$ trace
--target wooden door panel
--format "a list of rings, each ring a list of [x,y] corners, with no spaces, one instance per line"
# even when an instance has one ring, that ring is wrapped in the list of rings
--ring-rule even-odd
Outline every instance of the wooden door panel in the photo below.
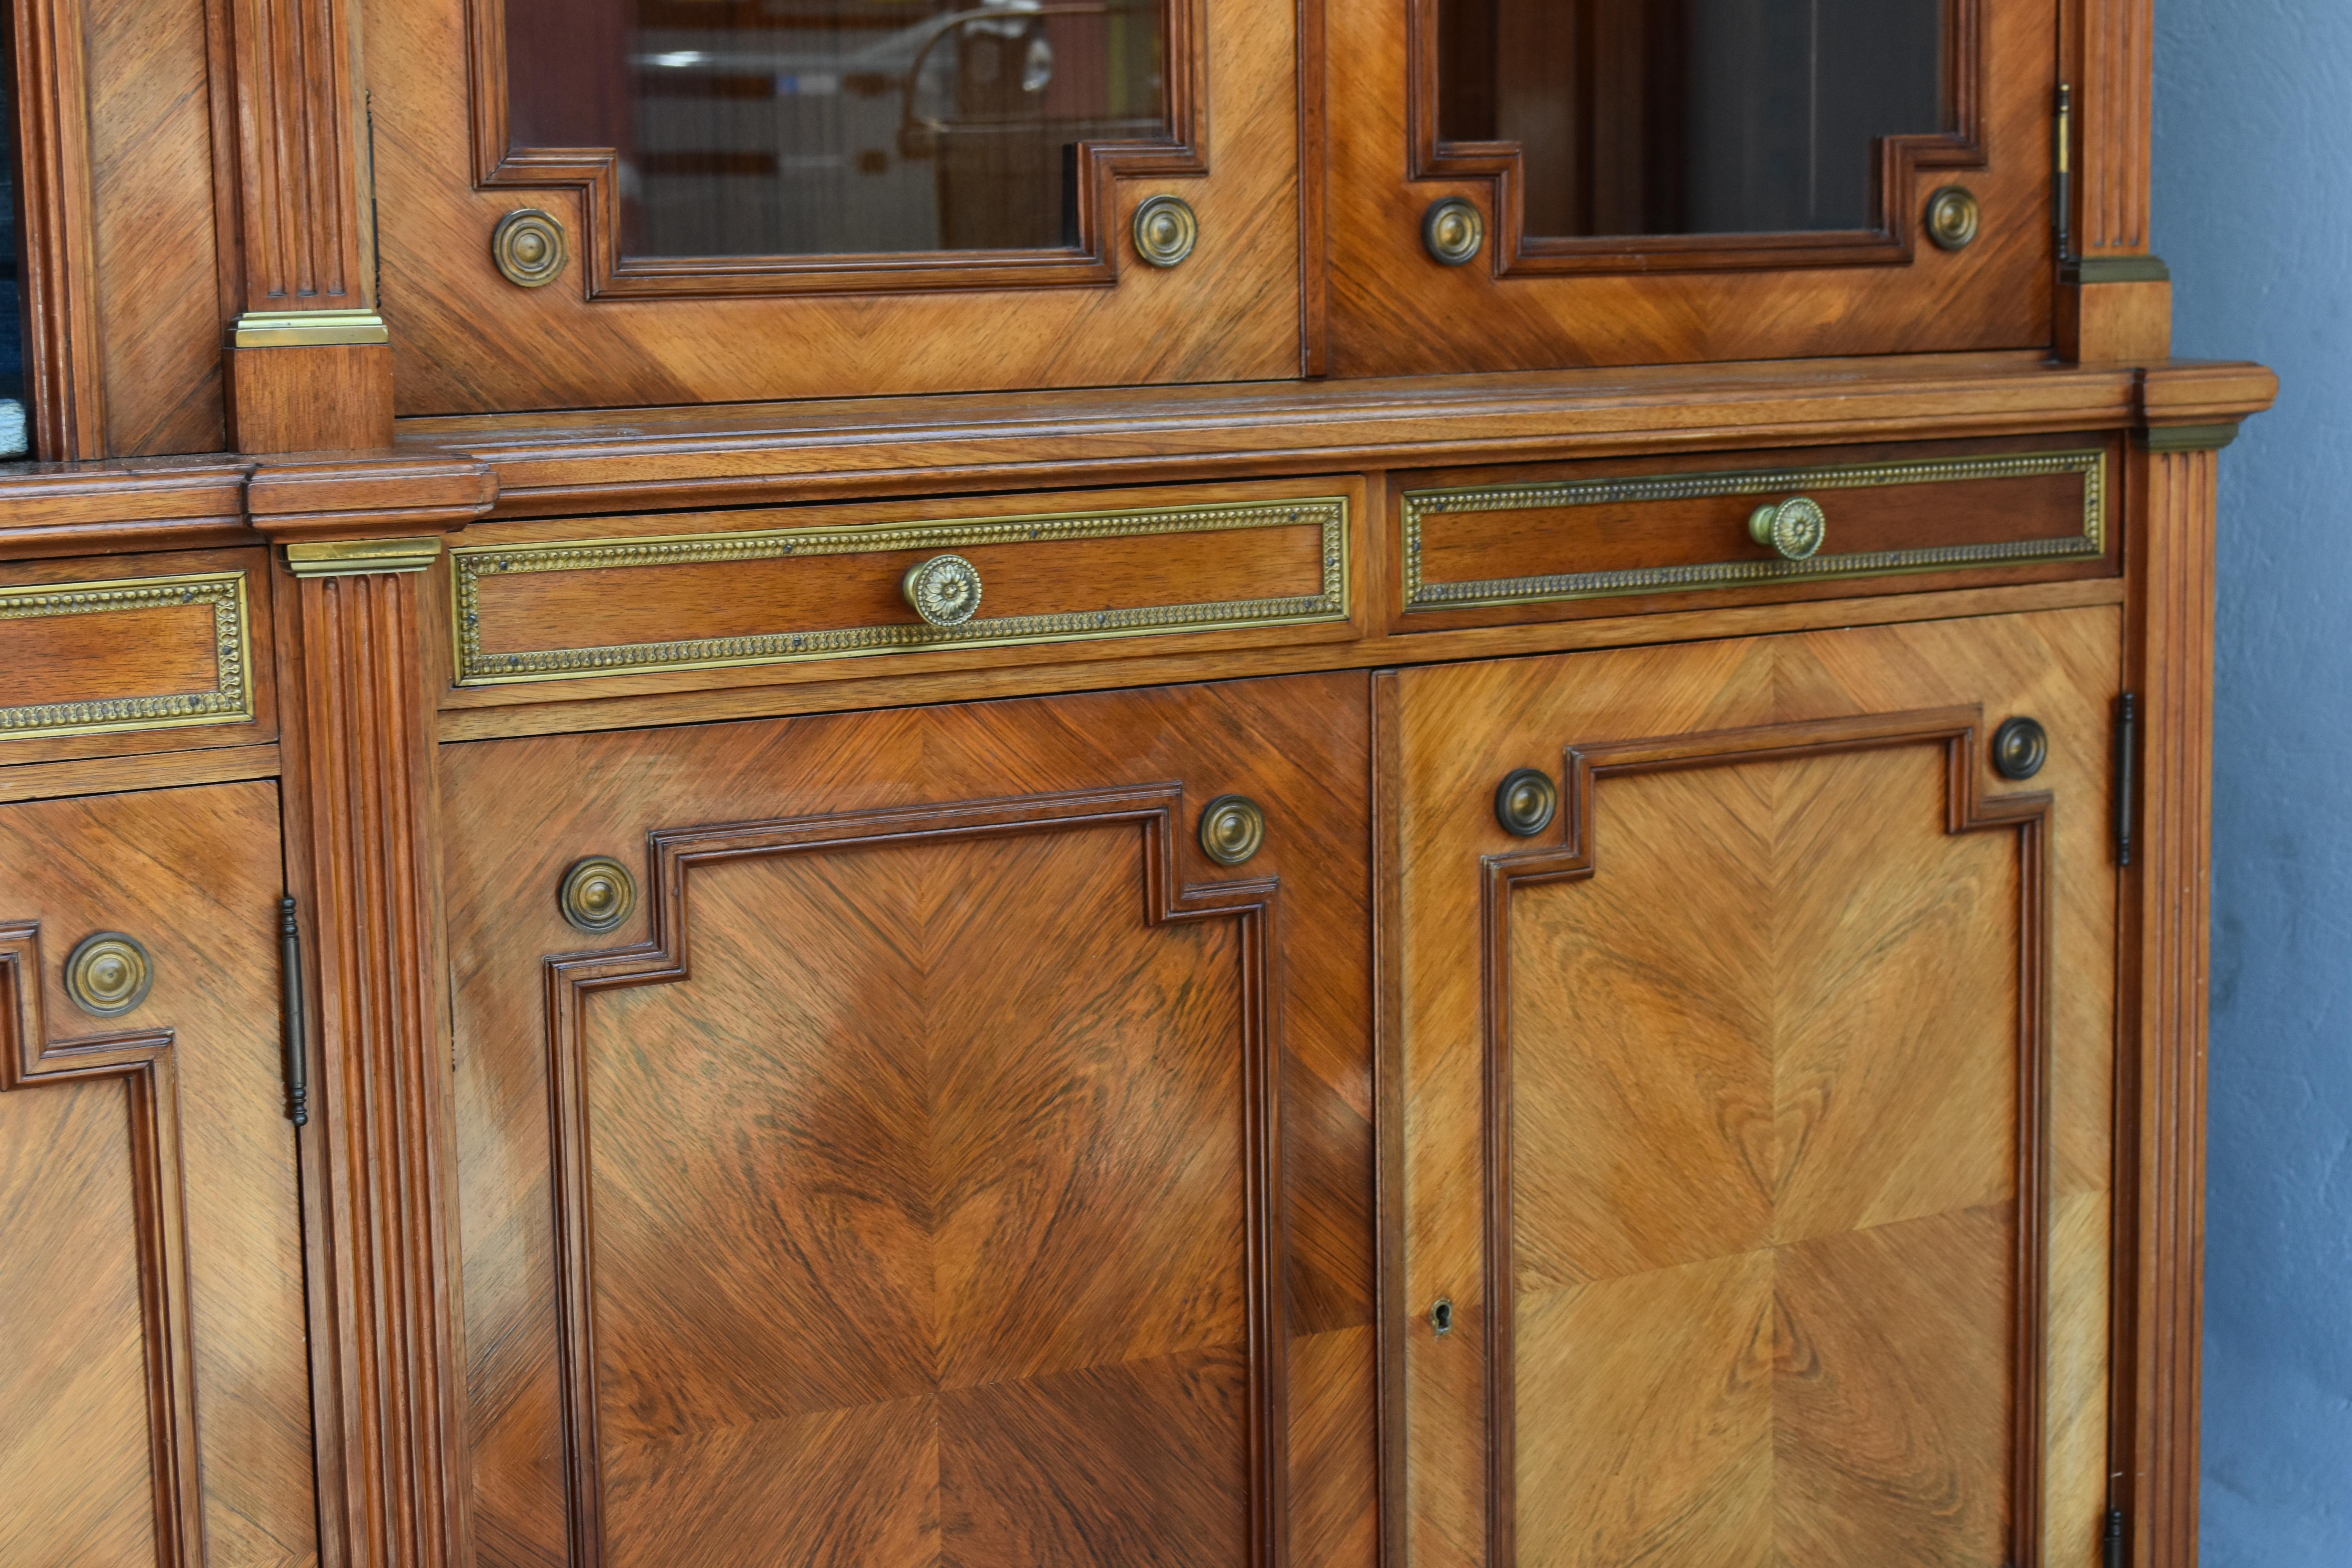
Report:
[[[2114,611],[2090,610],[1409,672],[1383,679],[1402,891],[1402,1308],[1410,1550],[1420,1563],[1902,1562],[1984,1565],[2088,1560],[2104,1500],[2115,880],[2105,843],[2107,729],[2121,632]],[[1494,782],[1521,765],[1544,766],[1565,785],[1559,821],[1532,841],[1509,838],[1493,817]],[[1991,726],[2023,712],[2049,728],[2053,759],[2030,784],[2000,779],[1982,755]],[[1459,1326],[1439,1338],[1427,1314],[1444,1296]]]
[[[449,748],[443,784],[461,826],[452,851],[451,940],[458,986],[458,1109],[478,1542],[484,1563],[1362,1563],[1374,1549],[1364,679],[1340,678]],[[556,916],[554,888],[579,854],[621,852],[631,836],[647,906],[593,952]],[[1244,867],[1213,867],[1192,837],[1202,805],[1231,791],[1266,807],[1268,845]],[[549,768],[586,784],[576,801],[497,787]]]
[[[315,1504],[295,1148],[281,1069],[276,931],[279,887],[277,786],[255,783],[8,805],[0,814],[0,1561],[26,1564],[279,1565],[315,1563]],[[95,1017],[74,1002],[63,975],[68,953],[85,935],[125,931],[148,950],[152,988],[124,1013]]]

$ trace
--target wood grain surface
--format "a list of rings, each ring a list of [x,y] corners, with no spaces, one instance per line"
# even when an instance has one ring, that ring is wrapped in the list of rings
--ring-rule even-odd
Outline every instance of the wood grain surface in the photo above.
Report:
[[[0,1260],[0,1332],[11,1347],[0,1380],[0,1560],[31,1568],[124,1563],[297,1565],[317,1562],[295,1147],[281,1077],[274,916],[278,894],[277,787],[256,783],[11,805],[0,816],[0,1212],[8,1217]],[[61,969],[75,942],[104,929],[126,931],[148,948],[155,970],[152,990],[140,1005],[114,1018],[92,1017],[68,999]]]
[[[1788,265],[1788,247],[1821,244],[1822,237],[1759,237],[1755,267],[1732,255],[1725,270],[1655,270],[1643,252],[1674,248],[1629,241],[1616,271],[1529,277],[1502,232],[1514,222],[1512,182],[1480,174],[1416,174],[1406,82],[1414,79],[1407,5],[1338,0],[1328,12],[1331,36],[1350,40],[1349,69],[1332,75],[1328,115],[1347,132],[1330,141],[1329,371],[1340,376],[1745,359],[1790,355],[2020,348],[2051,342],[2053,264],[2052,125],[2058,73],[2058,0],[1983,0],[1974,67],[1983,89],[1979,138],[1985,163],[1959,177],[1983,202],[1984,230],[1958,253],[1916,244],[1906,260],[1856,266]],[[1430,203],[1455,195],[1474,201],[1486,216],[1487,248],[1468,265],[1442,267],[1423,250],[1420,222]],[[1952,177],[1951,171],[1920,167],[1886,201],[1889,232],[1913,231],[1932,189]]]
[[[508,149],[486,145],[468,99],[469,0],[378,0],[365,8],[386,310],[393,329],[400,411],[417,415],[993,389],[1295,377],[1300,368],[1301,304],[1297,19],[1293,7],[1207,0],[1197,29],[1198,63],[1171,58],[1171,74],[1199,68],[1207,79],[1197,110],[1205,174],[1139,172],[1104,184],[1097,227],[1116,280],[1045,287],[941,287],[883,293],[743,297],[719,289],[764,286],[756,269],[701,284],[701,297],[626,300],[592,298],[593,265],[579,259],[553,285],[531,290],[510,286],[493,268],[488,237],[505,212],[527,205],[551,212],[572,238],[574,256],[603,241],[572,166],[508,172],[539,184],[477,185],[482,158],[496,166]],[[1171,269],[1139,265],[1126,237],[1137,205],[1153,194],[1179,195],[1197,211],[1201,236],[1193,255]]]
[[[1361,675],[446,748],[458,1136],[476,1537],[482,1563],[803,1561],[1369,1564],[1376,1549],[1364,699]],[[562,921],[553,895],[567,865],[593,852],[635,866],[646,900],[623,929],[587,941]],[[1192,839],[1201,805],[1231,792],[1265,807],[1267,847],[1240,868],[1213,867]],[[560,775],[586,787],[551,793],[515,781]]]
[[[1421,1563],[1487,1563],[1490,1502],[1517,1531],[1520,1562],[1867,1560],[1896,1538],[1919,1563],[2086,1562],[2105,1497],[2107,1224],[2113,1138],[2115,872],[2107,858],[2108,708],[2120,672],[2120,616],[2096,609],[1411,670],[1392,676],[1396,741],[1381,787],[1398,801],[1390,848],[1402,875],[1392,1056],[1402,1121],[1390,1329],[1404,1417],[1403,1546]],[[1676,764],[1593,784],[1590,877],[1517,892],[1493,981],[1482,954],[1482,858],[1526,851],[1494,823],[1495,783],[1515,765],[1559,770],[1566,747],[1603,761],[1636,742]],[[1692,765],[1717,732],[1765,726],[1853,726],[1932,709],[2037,717],[2053,736],[2052,761],[2029,785],[1999,780],[1979,757],[1948,796],[1945,751],[1936,744]],[[2035,986],[2020,962],[2033,868],[2012,828],[1948,837],[1948,804],[2048,791],[2051,987],[2045,1135],[2020,1140],[2035,1091],[2021,1044]],[[2019,1174],[2045,1171],[2046,1307],[2019,1275]],[[1501,1215],[1511,1252],[1508,1322],[1493,1310],[1487,1225]],[[1508,1073],[1496,1079],[1480,1021],[1508,1003]],[[2042,1417],[2020,1430],[2018,1400],[2037,1370]],[[1459,1326],[1438,1339],[1428,1312],[1446,1297]],[[2021,1511],[2021,1481],[2046,1500],[2037,1526]],[[1541,844],[1572,843],[1567,814]]]

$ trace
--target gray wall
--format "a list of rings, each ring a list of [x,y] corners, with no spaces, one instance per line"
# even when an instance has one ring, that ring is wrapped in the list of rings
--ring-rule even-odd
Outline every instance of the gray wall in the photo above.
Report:
[[[2352,0],[2158,0],[2154,239],[2176,275],[2178,355],[2260,358],[2282,374],[2281,401],[2223,455],[2216,754],[2215,901],[2202,1537],[2206,1568],[2336,1568],[2352,1562]]]

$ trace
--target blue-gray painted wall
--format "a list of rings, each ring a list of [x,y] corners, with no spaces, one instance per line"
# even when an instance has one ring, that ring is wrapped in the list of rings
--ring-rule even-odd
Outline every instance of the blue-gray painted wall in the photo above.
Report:
[[[2352,1563],[2352,0],[2158,0],[2154,240],[2176,276],[2176,354],[2261,359],[2281,373],[2281,400],[2222,456],[2215,801],[2215,871],[2202,1552],[2205,1568],[2338,1568]]]

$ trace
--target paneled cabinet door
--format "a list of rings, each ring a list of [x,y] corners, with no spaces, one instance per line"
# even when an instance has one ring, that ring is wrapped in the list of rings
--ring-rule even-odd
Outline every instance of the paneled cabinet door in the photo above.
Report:
[[[747,1565],[1255,1568],[1371,1563],[1375,1552],[1367,676],[1351,675],[453,746],[444,752],[472,1501],[478,1562],[493,1565]]]
[[[393,333],[400,413],[439,414],[1276,378],[1300,374],[1302,315],[1298,8],[1284,0],[1003,0],[933,5],[845,0],[791,5],[658,0],[365,0],[365,33],[383,313]]]
[[[0,1561],[15,1568],[274,1568],[315,1563],[315,1513],[296,1147],[281,1070],[278,795],[272,782],[0,805]]]
[[[1704,1563],[2075,1568],[2094,1562],[2105,1501],[2115,922],[2109,781],[2121,616],[2096,608],[1421,669],[1380,679],[1383,820],[1402,879],[1395,1044],[1402,1115],[1400,1378],[1406,1410],[1403,1480],[1411,1562],[1558,1568]]]

